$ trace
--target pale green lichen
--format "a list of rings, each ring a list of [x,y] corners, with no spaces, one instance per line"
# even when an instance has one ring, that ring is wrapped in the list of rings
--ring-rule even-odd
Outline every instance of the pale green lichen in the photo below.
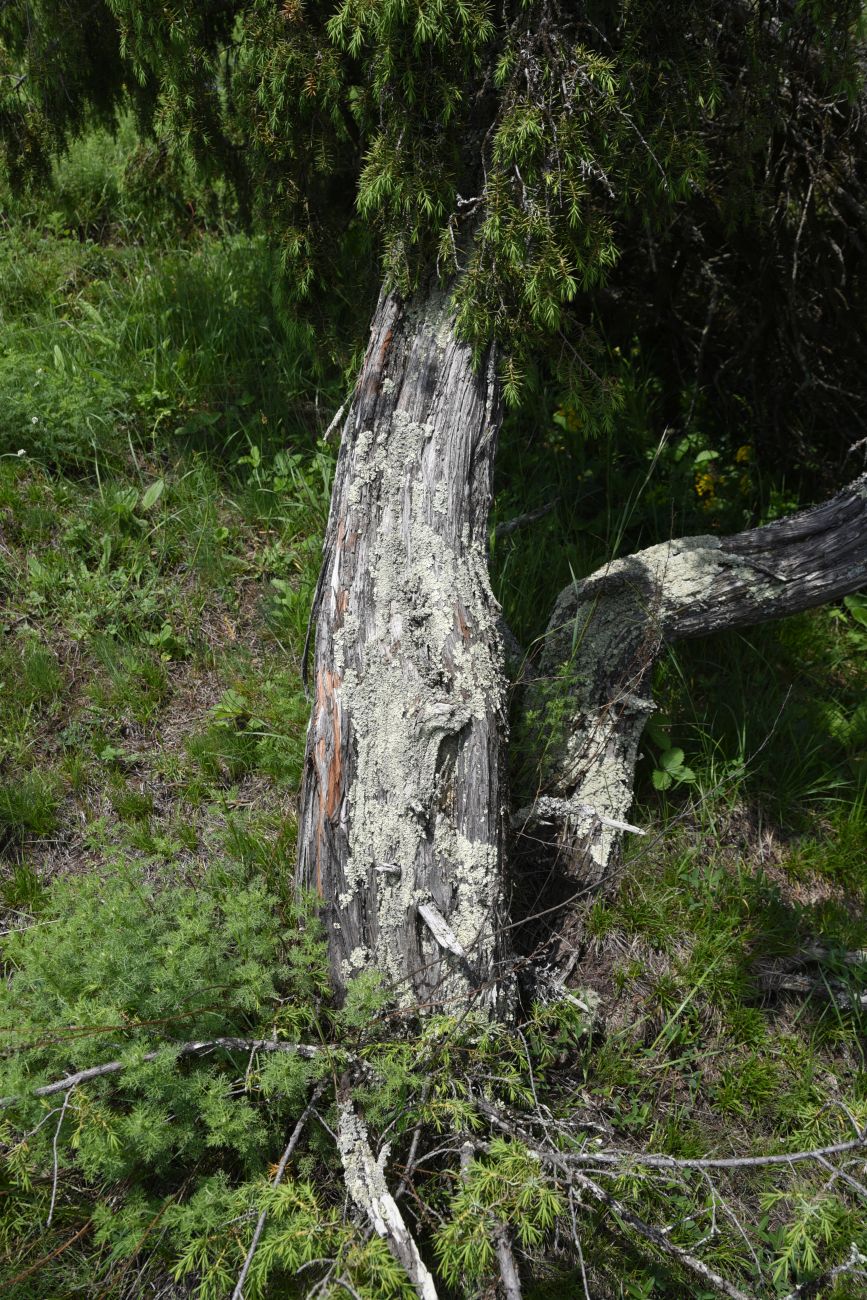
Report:
[[[362,944],[354,948],[342,965],[342,973],[347,982],[356,975],[369,968],[371,955],[369,949]]]
[[[406,979],[404,929],[419,904],[430,900],[416,882],[415,864],[428,824],[433,821],[433,853],[446,866],[456,894],[448,921],[468,951],[478,944],[493,945],[492,895],[500,887],[496,846],[466,839],[448,817],[434,812],[437,760],[443,740],[501,707],[502,668],[497,651],[496,605],[489,585],[484,538],[471,542],[467,528],[458,550],[432,526],[433,516],[447,509],[448,485],[433,476],[437,455],[426,456],[437,433],[431,424],[414,421],[405,411],[396,410],[389,422],[374,432],[363,429],[355,446],[350,503],[359,505],[367,489],[376,493],[380,514],[379,528],[369,547],[368,566],[375,593],[365,630],[363,671],[348,663],[347,647],[357,646],[358,620],[350,608],[335,638],[335,665],[342,674],[341,701],[352,720],[356,760],[348,817],[350,854],[346,869],[347,890],[338,901],[345,908],[358,890],[365,889],[377,864],[398,864],[402,873],[374,873],[378,898],[376,951],[365,958],[399,984]],[[456,632],[456,606],[464,609],[471,628],[467,643]],[[425,938],[431,961],[442,958],[432,939]]]
[[[616,560],[578,586],[565,589],[553,613],[546,664],[551,680],[538,691],[539,730],[546,732],[552,788],[568,789],[575,812],[569,818],[573,834],[585,837],[586,852],[603,878],[623,832],[597,823],[582,808],[590,807],[605,819],[625,820],[632,802],[638,746],[647,718],[654,708],[652,701],[625,692],[618,683],[614,700],[598,698],[601,686],[618,680],[626,654],[645,655],[651,664],[664,637],[666,622],[678,612],[711,602],[720,566],[741,570],[748,585],[750,599],[760,605],[776,598],[779,586],[739,555],[723,552],[718,537],[702,536],[658,544],[632,556]],[[640,661],[630,670],[640,677]]]

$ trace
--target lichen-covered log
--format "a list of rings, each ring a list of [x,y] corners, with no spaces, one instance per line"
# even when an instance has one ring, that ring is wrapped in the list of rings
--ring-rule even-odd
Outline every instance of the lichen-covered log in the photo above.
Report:
[[[383,295],[373,322],[371,340],[343,431],[316,607],[314,690],[299,830],[299,882],[321,898],[337,992],[359,971],[378,970],[400,1004],[453,1006],[469,997],[493,998],[501,956],[503,809],[504,682],[497,607],[488,581],[487,528],[500,410],[492,357],[474,368],[470,350],[456,339],[448,296],[436,290],[407,301]]]
[[[559,867],[591,889],[615,879],[625,822],[632,799],[637,750],[645,722],[654,708],[650,695],[652,668],[663,645],[678,640],[774,619],[833,600],[867,585],[867,474],[825,503],[774,523],[725,538],[702,536],[672,541],[612,562],[591,576],[564,589],[557,601],[548,626],[540,683],[529,697],[542,767],[539,798],[514,818],[518,832],[555,848]]]
[[[383,1148],[378,1161],[371,1149],[366,1125],[356,1112],[345,1082],[340,1094],[337,1140],[344,1171],[346,1188],[353,1202],[363,1213],[378,1236],[384,1239],[395,1257],[405,1270],[420,1300],[439,1300],[433,1276],[425,1264],[386,1181],[384,1164],[389,1152],[388,1144]]]

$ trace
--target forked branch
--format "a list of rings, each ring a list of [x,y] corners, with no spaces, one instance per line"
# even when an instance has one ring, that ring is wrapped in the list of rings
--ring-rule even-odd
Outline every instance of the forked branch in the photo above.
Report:
[[[785,519],[728,537],[701,536],[670,541],[612,562],[588,578],[570,585],[559,596],[549,623],[539,685],[530,693],[529,704],[544,757],[538,809],[526,809],[520,832],[555,844],[561,868],[593,888],[609,881],[616,870],[623,830],[632,799],[637,749],[644,726],[654,707],[650,694],[652,670],[662,647],[678,640],[775,619],[837,599],[867,585],[867,475],[863,475],[829,501]],[[558,810],[552,826],[551,809]]]

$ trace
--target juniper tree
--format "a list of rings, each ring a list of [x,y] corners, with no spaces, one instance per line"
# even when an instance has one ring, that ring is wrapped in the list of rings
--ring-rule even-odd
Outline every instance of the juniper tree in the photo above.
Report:
[[[813,512],[728,539],[703,537],[663,543],[565,589],[552,613],[537,686],[525,694],[529,728],[544,749],[536,799],[513,810],[506,783],[506,643],[511,643],[487,577],[487,523],[503,405],[521,403],[528,373],[555,376],[583,403],[616,420],[616,395],[594,368],[594,339],[634,339],[654,347],[673,423],[684,392],[705,393],[722,425],[747,428],[762,457],[833,481],[865,404],[865,383],[853,360],[863,347],[865,196],[862,11],[856,0],[770,0],[560,3],[556,0],[215,0],[167,5],[126,0],[27,0],[0,8],[0,131],[9,178],[26,187],[85,125],[134,108],[141,130],[191,154],[204,175],[227,182],[243,217],[273,238],[299,309],[323,315],[323,302],[371,302],[370,342],[345,417],[314,615],[313,700],[299,830],[299,881],[321,897],[337,994],[355,973],[378,970],[396,1002],[422,1008],[482,1001],[506,1011],[512,995],[506,882],[517,839],[581,881],[611,878],[630,804],[637,741],[650,710],[649,673],[658,650],[669,639],[777,616],[855,590],[867,577],[864,479]]]

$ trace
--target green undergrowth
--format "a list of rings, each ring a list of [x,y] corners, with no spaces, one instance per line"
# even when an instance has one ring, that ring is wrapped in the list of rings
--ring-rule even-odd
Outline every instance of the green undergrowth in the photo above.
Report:
[[[532,1146],[693,1156],[763,1155],[845,1141],[867,1123],[865,1036],[865,620],[859,599],[752,632],[680,648],[657,670],[658,713],[645,741],[636,818],[651,834],[633,842],[620,888],[605,900],[585,901],[577,998],[524,996],[516,1025],[501,1028],[474,1014],[412,1023],[394,1011],[373,979],[357,981],[342,1012],[332,1008],[318,922],[292,889],[298,792],[309,706],[298,673],[328,504],[334,453],[316,438],[340,401],[343,362],[285,311],[265,245],[207,221],[137,217],[122,150],[104,138],[60,172],[52,204],[7,216],[0,262],[0,775],[0,1096],[14,1100],[0,1110],[0,1291],[11,1300],[128,1300],[141,1295],[229,1300],[262,1209],[269,1211],[245,1298],[353,1294],[372,1300],[413,1294],[384,1244],[351,1223],[335,1141],[338,1091],[346,1075],[394,1191],[409,1173],[401,1204],[444,1297],[485,1294],[495,1275],[498,1224],[510,1230],[528,1298],[585,1296],[573,1240],[578,1237],[593,1298],[692,1300],[702,1289],[592,1198],[570,1199]],[[758,477],[748,448],[712,448],[699,436],[658,449],[640,357],[621,362],[615,406],[631,433],[564,394],[507,436],[495,523],[558,496],[558,512],[494,542],[496,587],[515,629],[531,643],[548,595],[610,554],[680,531],[722,531],[792,504]],[[704,1174],[651,1171],[628,1161],[603,1179],[607,1191],[753,1294],[780,1298],[866,1244],[862,1193],[815,1163]],[[315,1089],[317,1100],[281,1184],[273,1186],[276,1163]],[[118,1068],[39,1098],[33,1089],[110,1061]],[[813,1292],[826,1300],[856,1300],[861,1282],[845,1275]],[[602,505],[606,485],[621,473],[629,486],[615,512]],[[280,1045],[279,1052],[215,1042],[225,1038]]]
[[[756,447],[717,424],[716,412],[691,390],[681,393],[679,411],[665,404],[657,370],[665,358],[610,346],[591,328],[582,343],[596,370],[583,386],[565,385],[556,374],[536,375],[521,410],[506,415],[496,467],[496,495],[491,530],[493,583],[509,623],[523,646],[533,648],[559,593],[572,579],[584,577],[608,561],[671,537],[732,532],[795,509],[800,504],[796,491],[763,475]],[[500,527],[524,519],[518,528]]]

